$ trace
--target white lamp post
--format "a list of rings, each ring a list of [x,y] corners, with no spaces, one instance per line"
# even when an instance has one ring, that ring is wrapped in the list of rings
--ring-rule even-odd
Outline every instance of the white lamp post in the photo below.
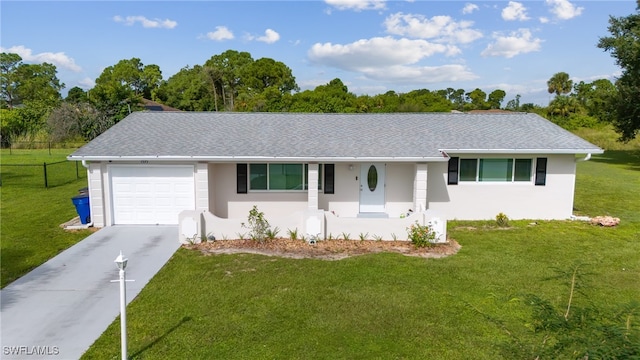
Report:
[[[126,280],[125,269],[127,265],[128,259],[123,257],[122,250],[119,255],[114,261],[119,269],[120,297],[120,304],[121,326],[121,346],[122,360],[127,360],[127,344],[126,321]]]

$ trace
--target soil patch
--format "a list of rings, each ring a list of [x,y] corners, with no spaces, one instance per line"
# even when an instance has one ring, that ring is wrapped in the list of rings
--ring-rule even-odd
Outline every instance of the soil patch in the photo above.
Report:
[[[435,244],[431,247],[417,248],[409,241],[386,241],[364,240],[325,240],[319,241],[314,245],[301,240],[282,239],[266,240],[262,243],[251,240],[220,240],[184,246],[187,248],[194,249],[208,255],[215,254],[226,254],[247,253],[290,258],[313,258],[327,260],[338,260],[354,256],[374,253],[391,252],[411,256],[427,258],[441,258],[455,254],[461,247],[455,240],[449,239],[447,243]]]

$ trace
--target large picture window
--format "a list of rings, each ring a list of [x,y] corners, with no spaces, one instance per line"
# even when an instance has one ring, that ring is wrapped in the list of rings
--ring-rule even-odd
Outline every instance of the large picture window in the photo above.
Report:
[[[295,191],[308,190],[308,164],[296,164],[273,163],[269,164],[249,164],[249,190]],[[322,179],[322,166],[319,166],[318,177],[318,189],[321,189]]]
[[[478,181],[511,181],[513,173],[513,159],[479,159],[479,172]]]
[[[483,158],[479,159],[460,159],[459,178],[459,182],[530,182],[532,178],[532,159],[493,158]]]
[[[303,168],[302,164],[269,164],[268,168],[269,172],[268,177],[268,186],[270,190],[303,190],[303,177],[302,172]]]

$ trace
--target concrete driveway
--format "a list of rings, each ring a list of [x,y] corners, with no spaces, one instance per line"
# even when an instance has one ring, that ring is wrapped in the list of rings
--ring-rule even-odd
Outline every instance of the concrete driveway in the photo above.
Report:
[[[78,359],[93,343],[119,314],[119,284],[110,280],[118,280],[118,270],[114,262],[120,251],[129,259],[126,270],[128,278],[136,281],[127,283],[127,301],[131,301],[170,258],[179,247],[177,226],[115,226],[103,228],[7,286],[0,291],[1,311],[1,359]]]

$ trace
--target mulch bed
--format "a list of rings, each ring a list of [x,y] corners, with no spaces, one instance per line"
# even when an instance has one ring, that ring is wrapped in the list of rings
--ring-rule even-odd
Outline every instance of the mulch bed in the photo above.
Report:
[[[449,239],[447,243],[435,244],[431,247],[417,248],[409,241],[346,240],[322,240],[313,245],[302,240],[280,239],[266,240],[262,243],[251,240],[219,240],[184,246],[201,252],[208,255],[217,254],[228,254],[247,253],[290,258],[311,258],[327,260],[338,260],[359,255],[387,252],[426,258],[441,258],[455,254],[461,247],[455,240]]]

